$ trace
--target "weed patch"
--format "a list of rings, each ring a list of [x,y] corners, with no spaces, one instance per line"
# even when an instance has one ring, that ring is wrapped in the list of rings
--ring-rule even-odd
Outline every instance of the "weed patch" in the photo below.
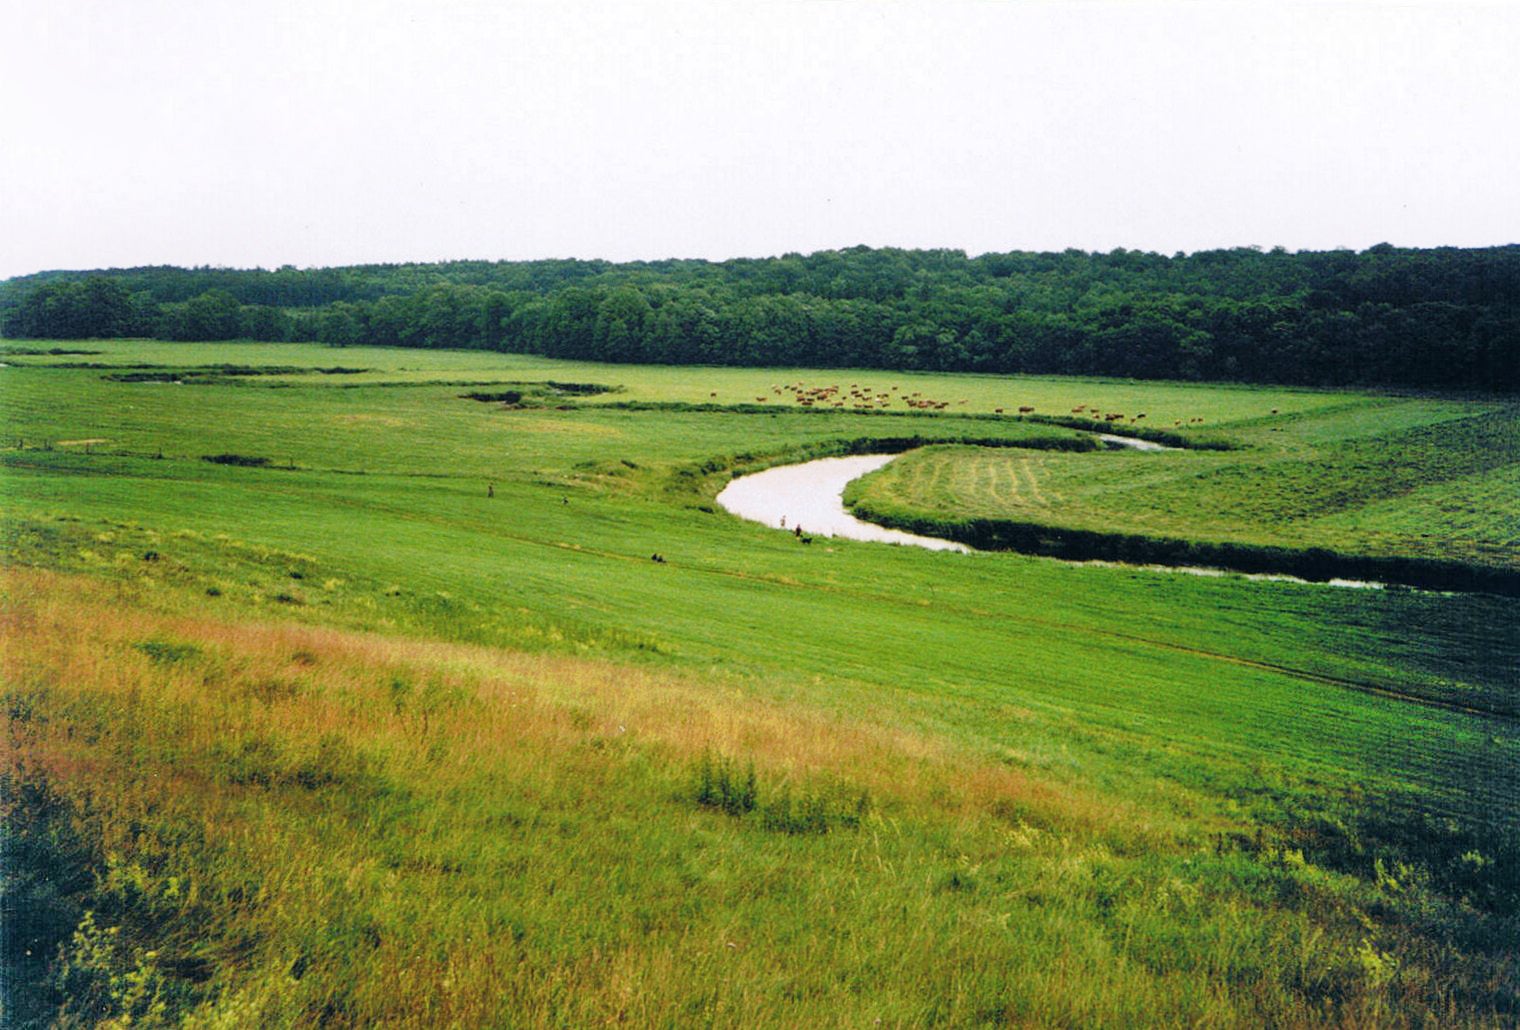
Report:
[[[206,455],[202,456],[202,460],[214,464],[241,467],[268,467],[271,462],[270,458],[232,453],[220,453],[222,454]]]
[[[758,792],[756,772],[752,762],[741,771],[734,761],[726,757],[704,753],[695,770],[694,785],[694,797],[698,805],[719,810],[734,816],[741,816],[753,811],[757,803]]]
[[[759,824],[768,831],[793,835],[822,835],[836,829],[852,829],[858,827],[871,810],[869,792],[813,788],[796,790],[787,782],[762,793],[753,762],[742,765],[730,757],[705,752],[693,770],[691,792],[697,804],[736,817],[757,813]]]
[[[173,665],[199,657],[201,653],[201,649],[192,644],[158,640],[141,641],[133,646],[136,650],[146,655],[157,664],[166,665]]]

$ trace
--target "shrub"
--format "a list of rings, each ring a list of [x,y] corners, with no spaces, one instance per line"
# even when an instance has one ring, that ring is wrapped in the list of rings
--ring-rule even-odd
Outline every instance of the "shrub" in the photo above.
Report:
[[[232,453],[224,453],[213,455],[202,455],[202,460],[216,464],[243,467],[267,467],[270,463],[270,459],[266,457],[259,457],[243,455]]]
[[[483,402],[497,402],[509,405],[516,405],[523,399],[523,392],[516,390],[509,390],[498,392],[473,392],[460,395],[464,399],[468,399]]]
[[[5,832],[0,834],[0,914],[5,947],[0,948],[0,1000],[7,1024],[45,1026],[45,1017],[62,1002],[46,969],[82,919],[81,903],[91,888],[96,857],[70,815],[70,805],[45,782],[7,773],[0,773],[0,801],[3,805]]]

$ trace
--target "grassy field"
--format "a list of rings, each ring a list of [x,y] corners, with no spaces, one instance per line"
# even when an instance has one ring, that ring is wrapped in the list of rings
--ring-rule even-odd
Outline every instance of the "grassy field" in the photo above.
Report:
[[[50,355],[11,341],[0,372],[0,485],[5,536],[7,1018],[22,1024],[64,1007],[70,1018],[250,1025],[694,1023],[1510,1023],[1520,1011],[1516,878],[1520,668],[1514,600],[1488,595],[1353,591],[827,541],[813,547],[714,510],[711,498],[734,471],[905,438],[1014,445],[970,452],[967,480],[932,448],[896,462],[925,498],[1031,502],[1035,489],[1102,525],[1119,492],[1149,481],[1173,520],[1297,468],[1310,485],[1337,478],[1356,501],[1291,523],[1307,542],[1427,539],[1514,563],[1513,410],[1498,402],[1226,387],[841,371],[590,366],[508,355],[275,345],[87,341]],[[994,412],[1066,413],[1079,404],[1126,412],[1237,450],[1158,455],[1054,452],[1082,434]],[[886,411],[798,405],[796,383],[888,395]],[[511,390],[527,395],[516,409],[459,396]],[[1150,472],[1176,459],[1203,473],[1190,483]],[[1439,473],[1449,459],[1470,464],[1466,491]],[[931,413],[890,400],[914,392],[947,404]],[[588,395],[545,383],[610,386]]]
[[[1033,520],[1054,526],[1297,548],[1320,547],[1356,554],[1439,558],[1512,569],[1520,566],[1520,525],[1512,501],[1520,492],[1520,406],[1481,405],[1455,412],[1449,402],[1389,401],[1353,404],[1230,426],[1237,450],[1159,454],[1118,451],[1096,456],[962,448],[931,448],[895,462],[859,484],[852,498],[871,507],[897,507],[944,515]],[[1380,407],[1387,417],[1368,425]]]

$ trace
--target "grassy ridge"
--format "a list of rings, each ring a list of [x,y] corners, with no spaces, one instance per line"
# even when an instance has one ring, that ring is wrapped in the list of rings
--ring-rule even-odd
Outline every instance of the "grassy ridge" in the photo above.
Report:
[[[361,375],[236,377],[197,386],[109,381],[101,369],[0,368],[0,501],[4,512],[7,855],[66,875],[19,881],[50,920],[30,978],[98,1014],[151,1010],[245,1023],[837,1022],[1501,1022],[1516,1013],[1515,809],[1520,773],[1513,601],[1482,595],[1375,594],[824,541],[813,547],[705,508],[732,471],[891,437],[1023,444],[1076,438],[1059,427],[977,417],[738,410],[771,383],[849,374],[588,366],[476,354],[343,353]],[[1017,397],[1108,391],[1208,411],[1208,434],[1244,448],[1280,440],[1297,452],[1485,416],[1487,403],[1203,387],[917,377],[976,416]],[[333,366],[326,348],[142,345],[143,363]],[[566,405],[510,410],[461,398],[451,383],[552,381],[622,386]],[[1237,452],[1150,456],[1018,451],[1039,460],[1240,460]],[[1303,415],[1294,433],[1256,413],[1268,403]],[[271,459],[267,468],[201,461],[222,453]]]

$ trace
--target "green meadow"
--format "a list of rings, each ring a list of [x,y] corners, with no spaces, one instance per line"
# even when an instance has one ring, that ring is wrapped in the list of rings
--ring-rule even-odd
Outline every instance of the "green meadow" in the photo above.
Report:
[[[1369,590],[1068,562],[1001,551],[963,555],[820,538],[812,545],[724,513],[713,499],[733,475],[822,455],[914,448],[850,490],[857,508],[1023,520],[1064,529],[1468,564],[1511,572],[1520,566],[1520,406],[1489,397],[851,370],[618,366],[479,352],[95,340],[0,345],[0,501],[4,538],[6,1024],[10,1025],[538,1025],[736,1023],[751,1025],[1221,1024],[1506,1025],[1520,1017],[1520,650],[1515,598],[1477,591]],[[1101,426],[1184,445],[1163,454],[1094,449],[1086,414],[1124,413]]]
[[[1457,560],[1510,569],[1520,567],[1520,527],[1512,499],[1520,495],[1520,406],[1499,404],[1454,406],[1449,402],[1387,399],[1381,403],[1357,403],[1230,425],[1230,437],[1240,449],[1163,454],[1113,450],[1098,456],[949,447],[922,450],[874,474],[856,487],[851,499],[870,508],[894,507],[953,517],[1020,518],[1054,526],[1306,549],[1316,547],[1360,554]]]

